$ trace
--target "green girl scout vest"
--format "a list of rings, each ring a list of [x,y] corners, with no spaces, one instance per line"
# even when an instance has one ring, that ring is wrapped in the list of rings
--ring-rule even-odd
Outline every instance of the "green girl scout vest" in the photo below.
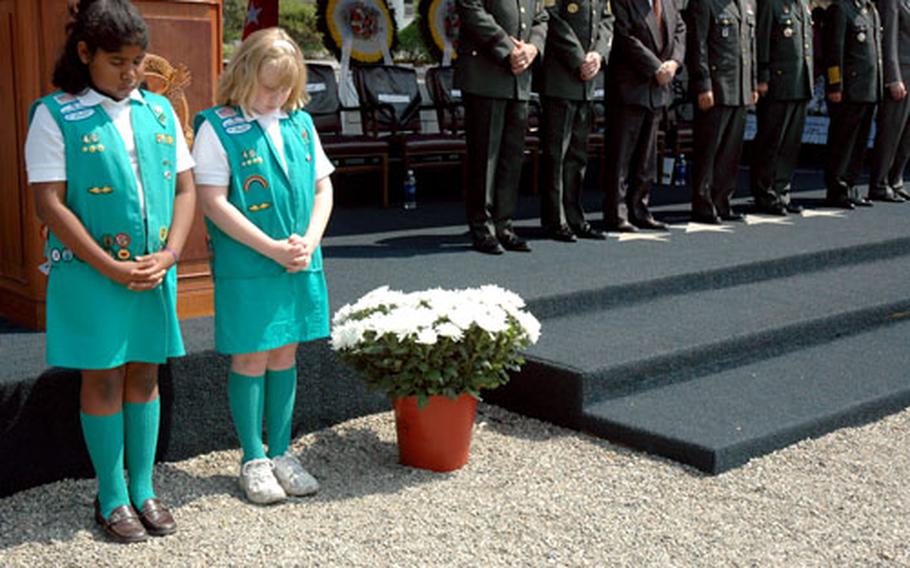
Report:
[[[176,128],[169,102],[162,96],[142,91],[146,104],[134,101],[131,115],[145,202],[145,217],[140,203],[133,170],[123,141],[114,123],[99,105],[84,107],[74,96],[64,93],[53,94],[36,101],[30,112],[30,120],[38,105],[44,103],[63,133],[66,150],[67,187],[66,204],[79,218],[95,241],[116,260],[125,261],[160,250],[165,246],[172,217],[176,183]],[[45,250],[52,270],[63,264],[79,260],[51,233]]]
[[[58,93],[42,98],[31,107],[30,118],[39,104],[44,104],[61,130],[65,142],[66,184],[66,205],[79,219],[93,239],[116,260],[123,261],[158,251],[165,246],[172,218],[176,184],[176,126],[173,112],[166,98],[142,91],[143,101],[131,101],[131,119],[145,202],[144,212],[139,200],[134,171],[120,133],[101,105],[83,106],[73,95]],[[169,357],[182,355],[184,350],[176,313],[176,268],[171,269],[160,286],[150,291],[134,292],[109,280],[78,258],[51,233],[45,250],[51,269],[47,293],[47,358],[49,364],[84,369],[107,369],[132,361],[163,363]]]
[[[286,239],[292,234],[305,235],[313,206],[315,181],[314,128],[311,117],[303,111],[294,111],[280,121],[287,171],[282,167],[279,155],[271,140],[256,120],[246,121],[239,107],[221,106],[200,112],[195,119],[196,132],[205,120],[210,123],[226,151],[231,171],[228,200],[254,224],[273,239]],[[230,237],[207,219],[207,226],[213,247],[213,275],[215,279],[236,278],[265,278],[287,273],[282,266]],[[307,272],[322,272],[322,252],[318,247],[312,256]]]

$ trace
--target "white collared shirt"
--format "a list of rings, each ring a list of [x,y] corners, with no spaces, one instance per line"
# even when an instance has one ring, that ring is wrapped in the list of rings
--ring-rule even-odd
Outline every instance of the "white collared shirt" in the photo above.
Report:
[[[41,104],[37,107],[29,129],[25,146],[25,158],[29,183],[36,183],[66,181],[65,143],[62,132],[45,105]],[[111,119],[120,135],[127,151],[135,178],[140,202],[144,211],[144,196],[131,118],[131,100],[146,102],[138,90],[133,90],[128,98],[116,101],[92,89],[86,89],[76,97],[82,105],[87,107],[100,105]],[[194,165],[193,159],[186,144],[180,121],[176,121],[177,159],[177,171],[182,172],[191,169]]]
[[[226,152],[212,125],[206,120],[199,128],[194,142],[193,155],[197,165],[194,171],[196,185],[229,186],[231,170]],[[264,132],[268,135],[281,159],[281,166],[287,171],[283,140],[280,129],[280,119],[286,118],[287,114],[281,109],[265,115],[247,112],[244,108],[243,115],[247,121],[256,120]],[[317,181],[330,175],[335,168],[324,152],[318,134],[314,129],[313,150],[315,177]]]

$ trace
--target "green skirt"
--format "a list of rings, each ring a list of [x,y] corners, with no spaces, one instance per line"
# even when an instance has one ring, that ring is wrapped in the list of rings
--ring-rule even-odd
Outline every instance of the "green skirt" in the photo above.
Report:
[[[84,262],[74,260],[56,264],[51,269],[47,288],[46,327],[47,361],[49,365],[79,369],[110,369],[130,362],[165,363],[167,358],[184,355],[184,348],[176,311],[176,268],[170,269],[161,285],[150,291],[135,292],[109,279]]]
[[[323,272],[319,270],[280,274],[258,278],[233,278],[215,277],[215,342],[217,351],[224,354],[239,354],[266,351],[292,343],[327,337],[329,333],[329,322],[327,289]]]

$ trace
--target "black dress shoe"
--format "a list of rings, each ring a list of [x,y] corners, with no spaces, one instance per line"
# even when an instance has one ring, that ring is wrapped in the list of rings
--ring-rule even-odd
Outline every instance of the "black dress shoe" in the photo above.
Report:
[[[604,240],[607,238],[604,232],[593,228],[590,224],[586,224],[578,229],[573,229],[573,231],[578,238],[596,240]]]
[[[789,206],[785,206],[779,203],[775,203],[770,205],[764,206],[756,206],[756,212],[764,214],[779,216],[786,216],[789,210]]]
[[[744,221],[745,218],[743,214],[737,213],[731,210],[731,211],[720,213],[719,216],[723,221],[728,221],[735,222]]]
[[[788,213],[797,214],[801,214],[804,210],[803,206],[797,204],[791,203],[785,204],[785,209]]]
[[[641,229],[668,231],[667,225],[661,222],[657,221],[652,217],[648,217],[648,218],[632,220],[631,223],[637,227]]]
[[[874,201],[878,201],[894,203],[902,203],[907,200],[899,196],[895,193],[889,191],[887,192],[869,192],[867,199]]]
[[[501,246],[507,250],[515,252],[531,252],[531,249],[527,242],[516,235],[513,231],[508,230],[502,232],[498,235],[498,239]]]
[[[825,202],[827,206],[846,209],[851,210],[855,209],[855,206],[852,200],[851,200],[845,195],[834,197],[827,197]]]
[[[564,225],[552,228],[546,231],[549,238],[561,242],[573,243],[577,241],[576,235],[573,232],[568,226]]]
[[[910,201],[910,193],[909,193],[905,191],[901,188],[893,188],[893,190],[894,194],[904,199],[905,200]]]
[[[614,232],[637,233],[638,229],[633,225],[627,221],[622,221],[616,224],[607,224],[606,227],[607,231]]]
[[[721,220],[718,216],[711,214],[702,214],[692,214],[692,221],[697,223],[717,225],[721,225]]]
[[[873,207],[873,203],[867,198],[862,196],[854,198],[851,200],[855,206],[864,207]]]
[[[482,253],[494,255],[500,255],[504,253],[504,250],[497,239],[492,235],[489,234],[479,238],[475,237],[473,243],[473,248]]]

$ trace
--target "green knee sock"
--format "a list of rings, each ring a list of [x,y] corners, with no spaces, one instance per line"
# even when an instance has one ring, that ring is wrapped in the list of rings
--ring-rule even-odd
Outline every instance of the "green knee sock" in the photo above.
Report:
[[[285,453],[289,447],[297,380],[296,366],[283,370],[268,370],[266,374],[266,418],[268,438],[268,457],[273,458]]]
[[[252,377],[243,375],[230,371],[228,382],[228,393],[231,412],[233,420],[243,452],[243,463],[251,460],[265,458],[262,436],[262,425],[264,406],[264,376]]]
[[[126,450],[126,462],[129,475],[129,493],[133,504],[138,510],[146,500],[156,497],[152,480],[154,462],[158,438],[160,414],[160,397],[145,403],[124,403]]]
[[[102,513],[106,519],[114,509],[123,505],[129,505],[130,501],[124,474],[124,416],[122,411],[114,414],[102,416],[80,413],[83,435],[98,481],[98,495]]]

